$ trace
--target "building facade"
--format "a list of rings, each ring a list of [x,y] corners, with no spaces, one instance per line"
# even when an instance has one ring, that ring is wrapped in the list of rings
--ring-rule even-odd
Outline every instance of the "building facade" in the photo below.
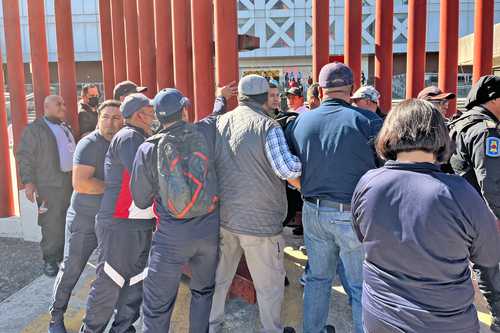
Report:
[[[238,0],[238,24],[240,33],[258,36],[260,40],[260,48],[252,51],[240,52],[240,74],[255,72],[274,77],[284,83],[285,76],[307,82],[311,72],[312,16],[312,0]],[[78,82],[102,82],[100,63],[100,43],[98,5],[98,0],[71,0],[73,16],[73,33]],[[404,93],[404,85],[406,66],[408,0],[394,0],[393,40],[394,62],[394,85],[396,97]],[[362,27],[362,70],[367,84],[372,81],[374,57],[375,15],[375,0],[363,0]],[[429,84],[437,80],[439,37],[439,0],[427,0],[427,41],[426,45],[427,57],[426,79]],[[344,0],[330,0],[330,55],[342,56],[344,44]],[[57,55],[54,10],[54,0],[45,0],[47,40],[52,81],[57,81]],[[473,32],[474,24],[474,0],[460,0],[459,37],[464,36]],[[21,29],[23,54],[26,65],[26,79],[30,81],[30,61],[27,7],[27,0],[20,0]],[[469,68],[459,69],[459,84],[467,84]],[[500,0],[495,0],[495,23],[500,22]],[[5,63],[5,37],[0,33],[0,45]],[[0,25],[3,32],[3,18],[0,16]]]

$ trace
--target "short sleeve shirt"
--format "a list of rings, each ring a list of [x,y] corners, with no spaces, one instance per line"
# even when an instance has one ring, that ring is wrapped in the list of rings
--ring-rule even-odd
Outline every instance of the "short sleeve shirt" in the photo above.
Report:
[[[110,143],[100,134],[98,130],[95,130],[81,140],[77,144],[73,159],[73,164],[90,166],[95,168],[94,177],[100,180],[104,181],[104,159]],[[102,195],[85,194],[74,192],[71,203],[74,210],[78,213],[96,217],[95,216],[100,206]]]

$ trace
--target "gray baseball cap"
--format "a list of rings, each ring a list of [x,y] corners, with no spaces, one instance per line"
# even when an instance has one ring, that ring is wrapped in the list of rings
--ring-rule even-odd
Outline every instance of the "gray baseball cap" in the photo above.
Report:
[[[376,103],[379,101],[380,95],[380,94],[373,86],[367,85],[368,86],[363,86],[356,90],[354,94],[352,95],[351,99],[355,100],[356,99],[366,99]]]
[[[142,108],[148,106],[152,106],[151,100],[142,93],[134,93],[127,96],[124,100],[120,107],[120,110],[124,118],[129,118],[136,112]]]
[[[353,84],[353,73],[351,69],[346,65],[342,63],[335,62],[324,65],[320,71],[319,76],[318,82],[321,88],[332,88],[351,85]]]
[[[253,74],[245,76],[239,81],[238,87],[238,91],[240,95],[248,95],[246,96],[260,95],[268,92],[269,88],[269,84],[267,80],[263,77],[259,75]]]

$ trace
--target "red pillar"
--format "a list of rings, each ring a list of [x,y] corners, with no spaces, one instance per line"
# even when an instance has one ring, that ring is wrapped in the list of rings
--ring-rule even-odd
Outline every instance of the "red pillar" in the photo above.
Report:
[[[313,68],[312,73],[314,82],[317,82],[319,73],[322,67],[329,62],[329,10],[329,0],[313,0],[312,5],[312,25],[313,23],[312,31],[312,66]]]
[[[139,34],[141,37],[139,40],[141,85],[147,87],[148,89],[146,93],[149,97],[154,97],[157,88],[156,81],[156,65],[155,58],[156,54],[154,28],[154,6],[152,1],[137,0],[138,12],[138,20]]]
[[[124,26],[124,17],[123,0],[111,0],[111,10],[112,32],[113,49],[114,63],[114,70],[115,84],[127,79],[126,49],[125,43]]]
[[[185,95],[193,101],[192,84],[192,74],[193,76],[192,62],[190,28],[190,10],[189,1],[172,1],[172,25],[173,47],[174,71],[174,77],[175,87],[181,91]],[[194,119],[194,115],[190,113],[190,119]]]
[[[352,69],[354,76],[354,86],[356,90],[360,86],[361,70],[361,47],[362,7],[362,0],[349,0],[345,2],[345,7],[344,24],[345,28],[344,39],[344,49],[345,63]]]
[[[458,40],[459,6],[459,2],[455,0],[441,0],[440,5],[440,33],[439,56],[439,65],[438,82],[439,88],[443,91],[457,93],[458,71]],[[449,102],[448,113],[448,117],[456,112],[456,99]]]
[[[212,1],[208,0],[191,0],[191,12],[193,51],[194,85],[195,105],[196,115],[195,119],[199,120],[207,116],[211,113],[214,100],[214,69],[212,51],[213,44],[212,21]]]
[[[140,71],[139,48],[138,17],[137,0],[124,0],[125,33],[127,73],[127,79],[136,83],[140,83]]]
[[[237,5],[236,1],[216,0],[214,2],[215,49],[216,83],[219,86],[223,86],[233,81],[238,81],[239,77],[238,50],[237,9]],[[231,101],[228,107],[232,109],[235,105],[235,102]]]
[[[376,7],[375,32],[375,87],[381,94],[379,102],[381,108],[384,112],[388,112],[391,108],[392,104],[392,87],[393,65],[393,0],[376,0]]]
[[[105,95],[105,99],[111,99],[113,96],[113,91],[115,83],[114,76],[113,44],[112,38],[111,11],[109,0],[99,0],[100,29],[101,45],[102,67]]]
[[[155,30],[156,52],[157,85],[159,90],[168,87],[174,87],[173,56],[172,34],[171,3],[172,2],[163,0],[155,0]]]
[[[79,131],[77,109],[77,97],[76,76],[74,52],[73,39],[71,1],[63,0],[54,0],[56,28],[58,63],[59,91],[66,104],[66,118],[71,125],[76,136],[78,136]]]
[[[0,192],[0,217],[7,217],[15,215],[13,189],[12,174],[11,170],[9,144],[8,146],[7,115],[5,106],[4,83],[3,68],[0,68],[0,91],[3,93],[0,93],[0,142],[3,144],[0,144],[0,188],[2,189]],[[1,51],[0,52],[0,64],[2,64]]]
[[[35,103],[35,108],[37,117],[43,116],[44,112],[44,100],[46,96],[50,95],[50,76],[48,62],[48,55],[46,38],[45,17],[44,0],[28,0],[28,12],[30,43],[31,65],[33,87]]]
[[[8,88],[10,95],[10,106],[13,127],[14,145],[14,149],[16,149],[21,137],[23,130],[27,123],[27,108],[25,98],[25,81],[20,30],[19,5],[18,1],[3,0],[3,6],[4,26],[6,47],[8,78]]]
[[[491,74],[493,49],[493,34],[494,24],[493,20],[494,16],[494,0],[475,0],[474,40],[473,69],[473,80],[474,84],[481,76]]]
[[[426,29],[427,25],[426,21],[426,0],[409,0],[408,5],[408,30],[407,55],[406,98],[416,97],[420,91],[424,88],[426,53]]]

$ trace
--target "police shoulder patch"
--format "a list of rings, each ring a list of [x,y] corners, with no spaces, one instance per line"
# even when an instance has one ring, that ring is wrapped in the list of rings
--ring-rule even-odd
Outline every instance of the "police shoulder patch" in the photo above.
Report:
[[[488,137],[486,140],[486,156],[491,157],[500,157],[500,138],[496,137]]]

